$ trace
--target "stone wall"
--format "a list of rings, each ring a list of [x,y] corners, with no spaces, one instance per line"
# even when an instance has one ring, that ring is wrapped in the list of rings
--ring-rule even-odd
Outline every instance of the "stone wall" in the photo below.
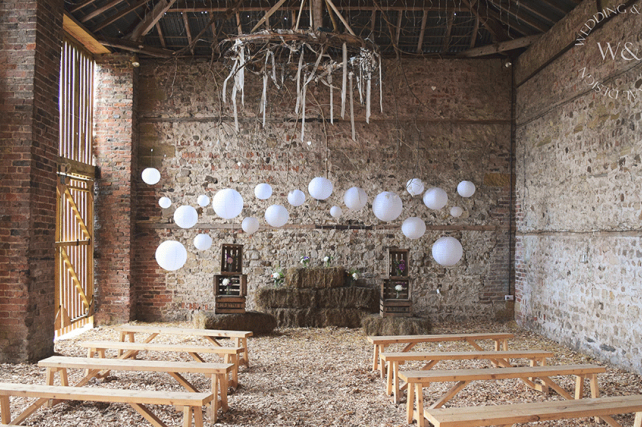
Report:
[[[275,267],[296,267],[302,254],[312,257],[311,266],[320,266],[325,255],[332,255],[334,265],[360,269],[365,285],[377,288],[385,271],[386,247],[410,248],[415,313],[442,319],[492,318],[505,308],[504,295],[509,291],[510,141],[510,72],[500,60],[487,60],[406,60],[400,65],[395,61],[384,62],[384,112],[380,114],[378,88],[373,89],[373,117],[365,124],[365,108],[356,102],[356,141],[351,140],[350,119],[340,120],[340,91],[334,93],[335,124],[329,124],[329,98],[327,86],[312,84],[308,91],[305,136],[301,141],[301,123],[294,114],[293,82],[286,82],[289,91],[278,92],[269,84],[267,124],[264,130],[258,111],[261,89],[260,79],[248,73],[243,108],[239,100],[239,133],[235,129],[231,101],[223,105],[219,94],[228,71],[219,64],[204,60],[181,63],[142,61],[140,77],[140,154],[137,169],[137,229],[133,244],[135,253],[136,317],[141,320],[188,319],[194,311],[214,308],[212,280],[220,265],[220,244],[234,242],[244,244],[244,271],[248,276],[248,309],[254,308],[253,296],[257,288],[271,284],[269,277]],[[199,209],[199,224],[189,231],[177,228],[172,221],[173,210],[185,203],[197,207],[196,199],[201,193],[213,197],[217,190],[227,187],[236,188],[246,201],[242,216],[234,222],[218,219],[211,206]],[[438,212],[427,210],[420,197],[411,198],[405,190],[405,182],[414,177],[422,178],[429,186],[443,187],[451,198],[447,208]],[[325,175],[326,168],[335,190],[329,201],[318,202],[308,199],[302,207],[290,207],[286,194],[297,187],[307,193],[307,184],[313,177]],[[186,265],[174,273],[160,269],[153,257],[158,243],[173,238],[185,244],[189,253]],[[457,266],[445,269],[432,260],[431,243],[445,234],[461,239],[465,256]],[[371,212],[372,198],[384,190],[400,193],[405,206],[401,218],[390,224],[379,222]],[[343,203],[343,192],[354,185],[365,188],[370,204],[360,212],[349,212]],[[413,215],[425,219],[429,230],[423,238],[411,242],[399,230],[402,220]],[[270,204],[282,204],[288,208],[291,220],[281,229],[268,228],[262,216]],[[149,187],[140,180],[140,171],[149,164],[160,168],[162,181]],[[251,237],[239,232],[241,218],[254,215],[261,220],[261,229]],[[473,181],[479,190],[470,200],[456,195],[456,184],[464,179]],[[211,249],[198,253],[191,243],[198,232],[208,233],[215,240]],[[270,182],[275,192],[268,201],[257,200],[252,191],[259,182]],[[447,211],[457,204],[467,211],[460,219],[451,218]],[[328,214],[332,205],[342,206],[345,214],[337,221]],[[163,211],[156,202],[162,195],[172,198],[173,206]]]
[[[572,347],[638,372],[642,372],[640,349],[642,324],[640,314],[642,310],[642,235],[640,231],[642,216],[642,133],[640,126],[642,103],[642,78],[639,53],[636,59],[628,55],[640,51],[639,29],[642,25],[641,6],[639,0],[625,13],[619,13],[599,28],[588,32],[593,20],[601,20],[594,2],[584,2],[540,41],[519,58],[517,70],[517,115],[516,190],[517,220],[516,253],[516,317],[521,324]],[[589,35],[581,44],[574,42],[583,26]],[[613,59],[607,51],[608,44],[619,50]],[[551,61],[566,46],[566,52]]]

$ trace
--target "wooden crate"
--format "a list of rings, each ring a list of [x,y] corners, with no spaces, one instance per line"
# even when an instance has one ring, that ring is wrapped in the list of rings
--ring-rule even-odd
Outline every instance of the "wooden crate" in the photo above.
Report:
[[[412,301],[408,300],[386,300],[380,299],[380,313],[381,317],[412,317]]]
[[[225,296],[245,297],[247,294],[247,275],[239,274],[235,275],[225,274],[219,274],[214,276],[214,292],[216,297]],[[224,279],[230,279],[230,284],[226,286],[222,284]]]
[[[243,249],[243,245],[231,244],[223,244],[221,254],[221,274],[242,274]]]
[[[387,261],[387,276],[392,277],[408,277],[409,265],[409,250],[405,249],[392,248],[388,248]],[[403,271],[399,271],[399,265],[404,265]]]
[[[412,303],[411,284],[408,278],[395,279],[391,278],[384,278],[382,281],[380,299],[380,313],[382,317],[412,317]],[[399,292],[394,288],[399,285],[402,285],[403,290]]]
[[[246,299],[245,297],[223,296],[217,296],[215,303],[215,314],[230,314],[245,313],[245,303]]]

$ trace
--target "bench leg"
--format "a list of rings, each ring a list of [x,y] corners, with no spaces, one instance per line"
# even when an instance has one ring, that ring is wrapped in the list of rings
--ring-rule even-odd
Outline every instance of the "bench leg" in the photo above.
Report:
[[[392,390],[393,383],[392,372],[393,371],[392,366],[391,366],[393,362],[384,362],[388,364],[386,379],[386,394],[389,396],[393,395]]]
[[[203,419],[202,408],[200,407],[193,407],[194,419],[194,423],[195,427],[203,427]]]
[[[379,350],[379,348],[377,344],[374,344],[373,355],[373,369],[374,371],[378,370]]]
[[[228,397],[227,393],[228,389],[228,377],[226,373],[225,373],[219,376],[219,385],[221,396],[221,408],[224,412],[228,410],[229,409],[228,402]]]
[[[417,413],[417,423],[418,427],[425,427],[424,407],[423,400],[423,386],[420,384],[416,384],[415,387],[416,402],[417,410],[416,415]]]
[[[642,427],[642,412],[637,412],[639,413],[636,413],[635,419],[633,427]]]
[[[195,407],[185,406],[183,410],[183,427],[192,427],[192,412],[194,415],[194,427],[203,427],[203,420],[202,411],[200,407]]]
[[[218,390],[219,386],[218,381],[218,375],[214,373],[211,377],[211,390],[214,398],[210,404],[210,423],[215,424],[217,420],[218,406]]]
[[[135,403],[129,403],[133,408],[155,427],[167,427],[167,425],[143,405]],[[191,422],[191,417],[190,420]]]
[[[576,400],[581,399],[582,399],[584,392],[583,394],[584,386],[584,376],[577,376],[576,379],[575,392],[575,396],[574,396]]]
[[[0,399],[0,420],[2,424],[9,424],[11,419],[10,404],[9,396],[1,396]]]
[[[408,424],[412,424],[413,419],[414,399],[414,384],[410,383],[407,383],[407,418],[407,422]]]
[[[244,347],[243,356],[239,361],[239,365],[243,364],[247,367],[249,367],[249,360],[247,342],[247,338],[241,337],[233,339],[235,340],[235,346],[238,347]]]
[[[399,363],[395,362],[391,368],[392,370],[393,379],[394,385],[393,383],[394,400],[395,404],[399,404],[400,402],[400,390],[398,373],[399,369]]]

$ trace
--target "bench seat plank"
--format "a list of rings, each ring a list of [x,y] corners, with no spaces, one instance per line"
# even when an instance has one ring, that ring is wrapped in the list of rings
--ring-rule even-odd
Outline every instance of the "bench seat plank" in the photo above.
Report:
[[[523,423],[553,420],[612,415],[636,412],[642,412],[642,395],[630,396],[605,397],[594,399],[586,399],[531,403],[496,406],[482,406],[439,409],[426,409],[424,413],[426,418],[437,427],[468,427],[500,425],[511,425],[515,423]]]
[[[177,344],[149,343],[125,342],[105,341],[88,341],[77,344],[85,348],[108,349],[157,351],[162,352],[181,352],[227,354],[232,354],[236,355],[240,354],[244,351],[244,347],[218,347],[191,345]]]
[[[249,331],[219,330],[182,328],[172,327],[163,327],[125,324],[117,326],[113,329],[123,332],[148,333],[165,334],[199,336],[222,337],[233,337],[231,338],[242,337],[244,338],[253,336],[253,332]]]
[[[233,368],[233,364],[217,363],[196,363],[190,362],[156,361],[124,359],[113,359],[53,356],[39,361],[38,365],[42,367],[67,368],[76,369],[103,369],[116,370],[139,371],[168,372],[198,373],[208,375],[219,373],[229,373]]]

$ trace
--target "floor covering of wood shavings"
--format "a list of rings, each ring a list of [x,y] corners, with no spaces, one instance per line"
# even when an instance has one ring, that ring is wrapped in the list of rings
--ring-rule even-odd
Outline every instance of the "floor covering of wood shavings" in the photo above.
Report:
[[[405,403],[395,405],[385,393],[385,381],[372,371],[372,348],[360,329],[330,328],[279,329],[273,335],[249,338],[250,367],[241,367],[239,377],[240,387],[229,395],[230,410],[220,415],[216,426],[379,426],[384,427],[405,426]],[[41,427],[130,426],[149,425],[132,407],[123,404],[69,402],[50,408],[41,408],[22,424]],[[548,364],[601,363],[533,333],[518,328],[514,323],[477,323],[445,324],[435,327],[434,333],[512,332],[516,337],[509,341],[509,349],[540,349],[552,351],[556,356]],[[548,396],[528,388],[518,380],[472,382],[445,407],[509,404],[563,399],[555,393]],[[103,380],[92,380],[88,387],[184,391],[178,383],[166,374],[126,372],[113,372]],[[642,394],[642,377],[607,365],[607,373],[598,376],[602,396]],[[110,327],[99,327],[70,340],[57,340],[55,350],[58,355],[85,357],[87,351],[76,345],[79,341],[118,340],[118,333]],[[0,382],[45,384],[45,370],[33,364],[1,364]],[[170,426],[182,426],[182,414],[169,406],[151,405],[151,410]],[[468,344],[463,343],[419,344],[414,351],[450,351],[473,350]],[[598,425],[591,418],[514,425],[570,427]],[[489,367],[489,363],[484,361],[440,362],[434,369]],[[191,360],[185,353],[141,353],[140,358],[159,360]],[[424,392],[426,406],[448,390],[453,384],[444,383],[432,386]],[[153,342],[206,344],[201,338],[160,335]],[[208,391],[211,384],[203,375],[185,375],[199,390]],[[11,397],[11,406],[14,417],[34,399]],[[571,392],[574,387],[574,377],[556,377],[555,381]],[[633,414],[614,417],[625,426],[633,426]],[[70,370],[70,383],[74,385],[81,377],[81,370]],[[188,322],[155,325],[192,327]],[[420,367],[419,363],[410,363],[400,368],[407,370]],[[484,349],[493,350],[493,341],[482,341]],[[219,362],[218,356],[205,354],[206,361]],[[223,345],[232,346],[231,341],[223,339]],[[204,425],[212,425],[206,415]],[[524,365],[526,360],[517,360],[517,364]],[[585,393],[590,394],[587,381]],[[107,356],[116,357],[114,350]],[[137,335],[140,342],[144,335]]]

